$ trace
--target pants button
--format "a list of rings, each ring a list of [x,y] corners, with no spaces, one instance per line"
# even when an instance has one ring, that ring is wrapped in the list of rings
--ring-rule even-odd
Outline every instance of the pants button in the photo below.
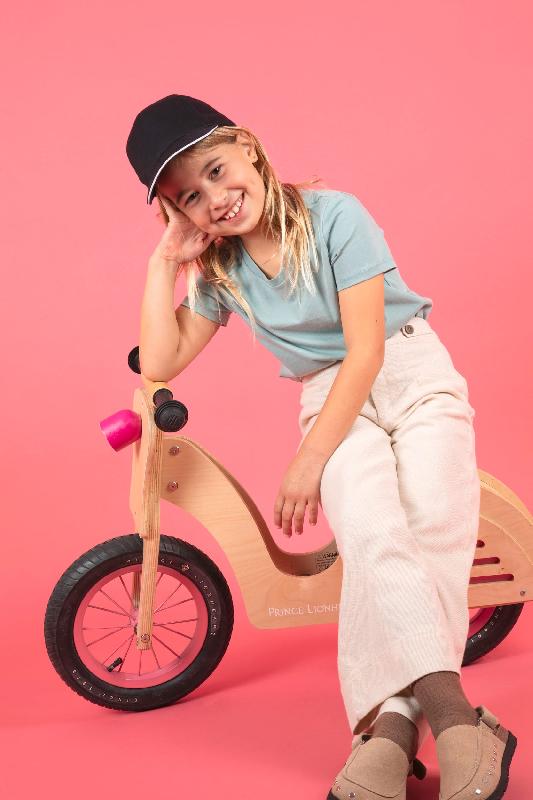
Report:
[[[412,325],[408,324],[407,323],[404,327],[404,329],[407,334],[411,334],[414,332],[414,328]]]

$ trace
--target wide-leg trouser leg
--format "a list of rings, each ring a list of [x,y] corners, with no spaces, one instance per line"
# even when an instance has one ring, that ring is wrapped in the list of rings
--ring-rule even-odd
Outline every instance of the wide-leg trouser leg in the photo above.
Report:
[[[468,628],[467,587],[477,536],[479,516],[479,490],[472,421],[474,412],[467,399],[466,381],[454,368],[448,353],[425,319],[412,318],[410,338],[403,329],[387,340],[384,364],[357,419],[324,468],[321,486],[321,503],[344,563],[339,615],[338,658],[340,686],[351,730],[359,734],[369,729],[382,710],[400,710],[424,729],[420,708],[407,688],[415,679],[433,671],[448,670],[459,672]],[[306,436],[323,404],[340,363],[304,380],[300,426]]]
[[[481,488],[475,450],[474,410],[469,403],[467,382],[455,368],[448,352],[431,329],[431,339],[417,340],[416,347],[427,348],[432,355],[427,367],[416,378],[418,385],[424,388],[424,400],[416,408],[416,412],[396,420],[385,415],[397,464],[399,493],[410,530],[416,538],[428,569],[433,574],[440,600],[453,638],[457,662],[456,672],[460,672],[469,625],[468,586],[478,536]],[[382,705],[379,713],[396,710],[412,719],[418,726],[420,746],[430,731],[429,724],[409,687],[403,697],[388,698]],[[375,403],[382,408],[381,400],[387,401],[387,397],[379,394],[384,386],[380,380],[373,388]],[[417,337],[426,335],[427,325],[423,324],[412,333]],[[450,571],[455,575],[455,591],[450,591]],[[425,435],[428,427],[432,429],[433,435]],[[439,424],[445,417],[446,425]]]

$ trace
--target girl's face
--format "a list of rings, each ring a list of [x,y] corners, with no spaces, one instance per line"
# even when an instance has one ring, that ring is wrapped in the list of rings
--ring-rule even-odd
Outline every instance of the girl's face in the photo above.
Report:
[[[255,147],[242,133],[238,132],[238,141],[232,144],[221,144],[204,153],[186,156],[164,181],[158,182],[158,191],[168,198],[202,231],[217,236],[241,235],[250,233],[257,225],[264,209],[265,189],[262,179],[253,164],[257,159]],[[229,212],[234,213],[239,205],[238,212],[233,218],[226,218]]]

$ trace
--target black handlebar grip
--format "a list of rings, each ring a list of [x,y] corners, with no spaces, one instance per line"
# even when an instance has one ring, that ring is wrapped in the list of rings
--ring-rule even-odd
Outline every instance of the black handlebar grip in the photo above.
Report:
[[[170,399],[165,399],[169,394],[172,399],[172,394],[167,389],[160,389],[155,392],[153,400],[156,407],[154,414],[154,420],[157,427],[161,430],[167,432],[175,432],[184,427],[188,420],[188,411],[185,405],[178,400]]]
[[[140,362],[139,353],[139,346],[134,347],[128,355],[128,364],[131,370],[137,373],[137,374],[141,374]]]

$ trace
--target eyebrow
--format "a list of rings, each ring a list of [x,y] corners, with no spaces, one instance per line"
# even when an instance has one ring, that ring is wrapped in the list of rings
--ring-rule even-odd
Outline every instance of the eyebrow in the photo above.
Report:
[[[204,166],[200,172],[200,176],[214,163],[221,157],[219,153],[217,156],[209,160]],[[185,189],[180,191],[177,196],[176,201],[177,205],[179,203],[182,197],[188,190]]]

